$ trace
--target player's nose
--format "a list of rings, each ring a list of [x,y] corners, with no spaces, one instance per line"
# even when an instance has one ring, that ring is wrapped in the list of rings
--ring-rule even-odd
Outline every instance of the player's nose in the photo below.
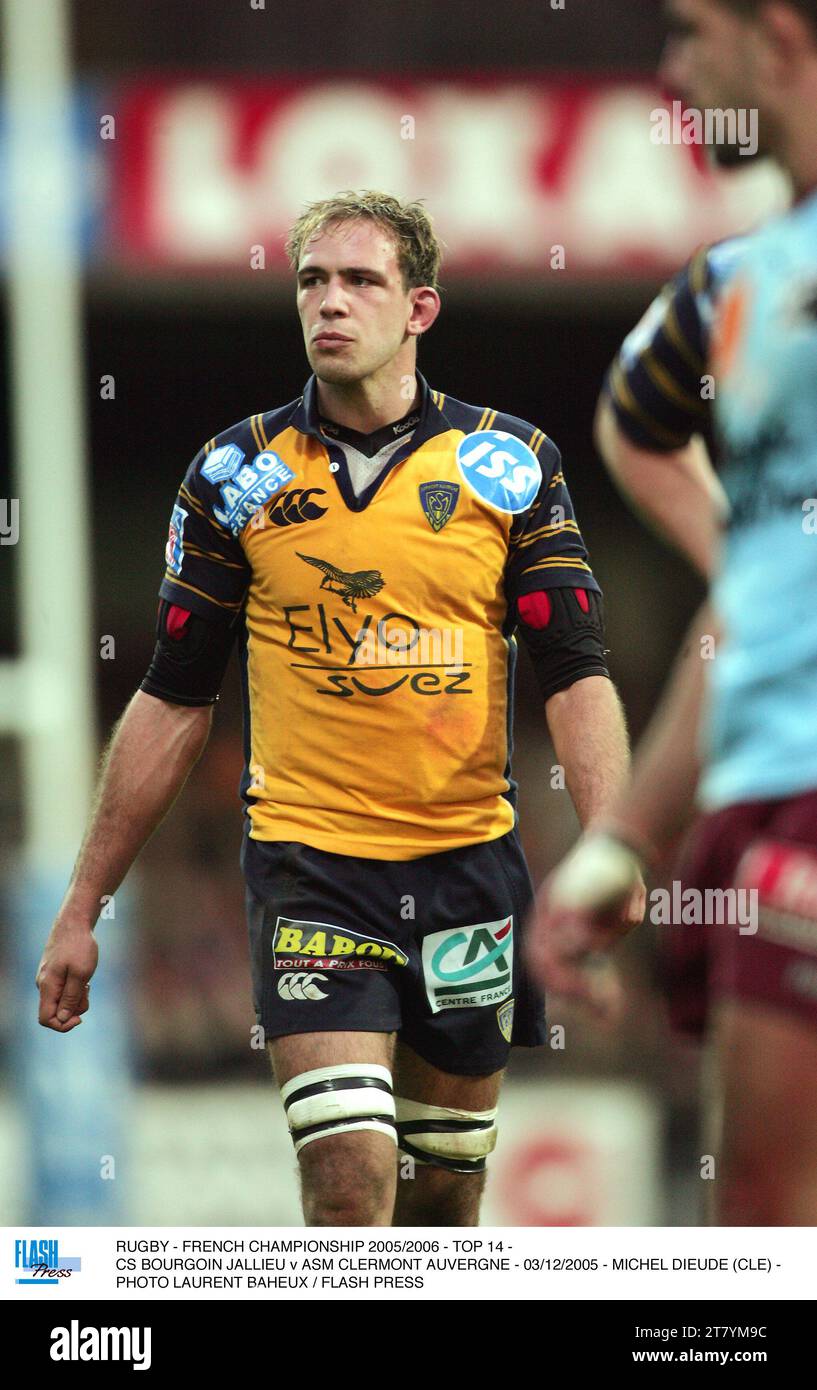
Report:
[[[320,313],[325,316],[334,316],[347,313],[347,304],[342,284],[339,279],[331,278],[326,283],[324,294],[320,306]]]

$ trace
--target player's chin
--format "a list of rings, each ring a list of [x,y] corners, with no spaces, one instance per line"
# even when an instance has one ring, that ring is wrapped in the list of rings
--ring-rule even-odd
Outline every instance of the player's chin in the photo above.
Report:
[[[315,353],[310,361],[313,371],[318,379],[328,384],[339,385],[348,384],[360,379],[365,373],[361,371],[359,365],[347,360],[342,361],[333,359],[329,353]]]

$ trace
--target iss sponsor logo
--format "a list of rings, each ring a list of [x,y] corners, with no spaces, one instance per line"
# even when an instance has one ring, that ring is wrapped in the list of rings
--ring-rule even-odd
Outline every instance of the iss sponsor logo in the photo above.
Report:
[[[228,480],[222,483],[219,489],[224,509],[214,508],[214,515],[217,521],[238,537],[252,518],[271,497],[295,477],[293,470],[273,451],[268,450],[256,455],[251,464],[245,464]]]
[[[58,1239],[50,1238],[15,1239],[15,1283],[55,1287],[68,1282],[73,1274],[81,1270],[81,1260],[79,1256],[60,1256]]]
[[[189,514],[178,504],[173,507],[165,554],[166,563],[171,572],[177,575],[181,573],[184,558],[183,543],[184,524]]]
[[[279,996],[283,999],[292,1002],[299,1002],[320,1001],[327,997],[326,991],[322,990],[318,982],[325,982],[327,977],[321,973],[309,971],[309,972],[284,973],[279,980],[277,986]]]
[[[323,923],[278,917],[272,944],[274,967],[275,971],[384,971],[390,966],[404,966],[408,964],[408,956],[393,943],[369,935]]]
[[[457,449],[457,461],[460,473],[467,485],[482,501],[502,512],[513,514],[520,513],[528,508],[536,496],[542,481],[541,466],[532,449],[521,440],[505,431],[488,430],[471,433],[461,440]]]
[[[79,1320],[73,1319],[68,1326],[55,1326],[51,1332],[50,1359],[54,1361],[119,1361],[130,1364],[134,1371],[148,1370],[151,1366],[152,1329],[148,1327],[108,1327],[80,1326]]]
[[[497,1020],[499,1029],[504,1039],[510,1043],[512,1035],[515,999],[511,999],[506,1002],[497,1008]]]
[[[208,456],[201,469],[202,476],[209,481],[216,484],[226,481],[232,477],[245,457],[244,451],[235,444],[228,444],[213,450]]]
[[[513,917],[509,916],[500,920],[432,933],[424,939],[422,950],[423,974],[427,997],[433,1013],[448,1009],[501,1004],[512,995]]]
[[[438,534],[454,514],[459,496],[460,486],[454,483],[439,480],[426,482],[420,485],[418,490],[421,504],[425,515],[433,531]]]

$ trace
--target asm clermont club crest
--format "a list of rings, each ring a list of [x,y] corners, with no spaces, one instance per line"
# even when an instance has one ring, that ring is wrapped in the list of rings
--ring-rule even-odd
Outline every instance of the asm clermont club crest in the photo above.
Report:
[[[441,531],[453,514],[456,507],[460,489],[458,484],[445,481],[425,482],[419,486],[420,501],[427,519],[435,532]]]

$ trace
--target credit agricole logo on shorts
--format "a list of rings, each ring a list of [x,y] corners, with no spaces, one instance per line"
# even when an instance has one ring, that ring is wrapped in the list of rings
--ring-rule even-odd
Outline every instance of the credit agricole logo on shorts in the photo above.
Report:
[[[513,920],[510,916],[499,920],[433,933],[424,939],[422,955],[425,986],[429,1003],[434,1013],[447,1009],[499,1004],[512,994]]]

